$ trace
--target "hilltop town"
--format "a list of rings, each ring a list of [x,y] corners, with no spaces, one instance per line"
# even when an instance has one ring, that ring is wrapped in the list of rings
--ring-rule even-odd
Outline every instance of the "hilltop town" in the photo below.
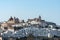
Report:
[[[36,18],[33,18],[33,19],[28,19],[26,22],[25,20],[21,20],[19,18],[16,18],[16,17],[11,17],[7,21],[3,22],[0,24],[0,36],[1,37],[0,40],[8,40],[9,39],[9,40],[13,40],[13,38],[16,38],[14,40],[23,40],[24,39],[25,40],[26,39],[27,40],[31,39],[31,40],[35,40],[34,38],[36,38],[36,40],[38,39],[38,40],[40,40],[44,38],[45,39],[45,35],[47,35],[46,39],[47,39],[47,37],[51,37],[51,39],[50,38],[48,38],[49,40],[53,40],[53,39],[56,40],[56,39],[59,40],[59,38],[60,36],[59,35],[57,35],[58,34],[58,32],[60,33],[60,31],[57,30],[60,30],[59,28],[60,28],[60,27],[58,27],[56,23],[53,23],[53,22],[48,22],[48,21],[42,20],[41,16],[38,17]],[[44,33],[44,31],[47,32],[47,34],[42,34],[40,36],[38,34],[40,34],[39,32],[41,31],[41,33],[43,32]],[[50,31],[53,31],[53,32],[57,31],[57,34],[55,35],[55,33],[50,32]],[[17,36],[18,35],[14,36],[15,34],[19,34],[24,36]],[[35,33],[38,33],[35,35],[35,34],[33,34],[35,32]],[[25,31],[28,31],[28,33],[25,32]],[[23,35],[23,33],[27,33]],[[27,35],[26,34],[29,34],[30,36]],[[41,30],[44,30],[44,31],[41,31]],[[55,37],[58,37],[58,38],[55,38]],[[13,35],[12,37],[11,34]],[[21,32],[22,34],[20,34]],[[51,35],[50,33],[52,33]],[[28,36],[27,38],[26,36]],[[43,37],[41,38],[41,36]],[[37,36],[37,37],[34,37]],[[24,30],[26,30],[24,31]],[[49,31],[49,30],[51,30]],[[29,31],[31,31],[29,32]],[[36,32],[36,31],[38,31]],[[22,33],[22,32],[24,32]],[[10,39],[10,38],[12,38]],[[20,31],[19,31],[20,30]],[[23,31],[22,30],[23,30]],[[33,30],[34,30],[34,31]],[[32,31],[33,31],[33,32]],[[8,35],[9,34],[9,35]],[[32,35],[32,36],[31,36]],[[34,36],[33,35],[34,35]],[[50,36],[49,36],[50,35]],[[23,37],[23,38],[22,38]],[[26,38],[25,37],[26,37]],[[21,38],[21,39],[20,39]]]
[[[15,17],[11,17],[6,21],[0,24],[0,28],[4,30],[5,31],[6,30],[10,30],[8,29],[14,30],[14,27],[18,27],[22,28],[32,26],[42,28],[48,28],[48,26],[53,26],[53,28],[56,28],[57,27],[56,23],[51,22],[47,22],[47,21],[41,19],[41,16],[40,16],[37,18],[29,19],[25,22],[24,20],[20,20],[20,19]],[[20,28],[16,29],[17,30]]]

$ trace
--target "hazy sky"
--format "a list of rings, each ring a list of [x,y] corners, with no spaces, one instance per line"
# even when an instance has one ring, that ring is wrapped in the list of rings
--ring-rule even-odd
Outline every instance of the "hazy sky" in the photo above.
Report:
[[[47,21],[54,22],[58,24],[60,24],[60,0],[0,0],[0,21],[2,21],[9,20],[7,19],[11,16],[15,17],[13,16],[20,18],[20,19],[24,19],[27,20],[29,18],[34,18],[39,16],[39,15],[43,17],[41,18]]]

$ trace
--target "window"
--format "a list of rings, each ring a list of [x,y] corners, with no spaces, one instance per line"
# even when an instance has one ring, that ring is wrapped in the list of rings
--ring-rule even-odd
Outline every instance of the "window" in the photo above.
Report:
[[[4,38],[3,40],[8,40],[8,38]]]
[[[5,27],[3,28],[7,30],[9,28]]]

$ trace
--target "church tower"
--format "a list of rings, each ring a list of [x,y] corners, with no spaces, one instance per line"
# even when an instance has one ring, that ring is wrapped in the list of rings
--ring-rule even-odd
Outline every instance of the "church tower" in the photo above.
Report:
[[[41,20],[41,16],[39,16],[39,20]]]

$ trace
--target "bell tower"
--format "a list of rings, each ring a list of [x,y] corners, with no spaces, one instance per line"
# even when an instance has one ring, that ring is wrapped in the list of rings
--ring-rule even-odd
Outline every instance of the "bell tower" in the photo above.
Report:
[[[39,20],[41,20],[41,16],[39,16]]]
[[[11,16],[8,21],[10,21],[14,20],[12,16]]]

